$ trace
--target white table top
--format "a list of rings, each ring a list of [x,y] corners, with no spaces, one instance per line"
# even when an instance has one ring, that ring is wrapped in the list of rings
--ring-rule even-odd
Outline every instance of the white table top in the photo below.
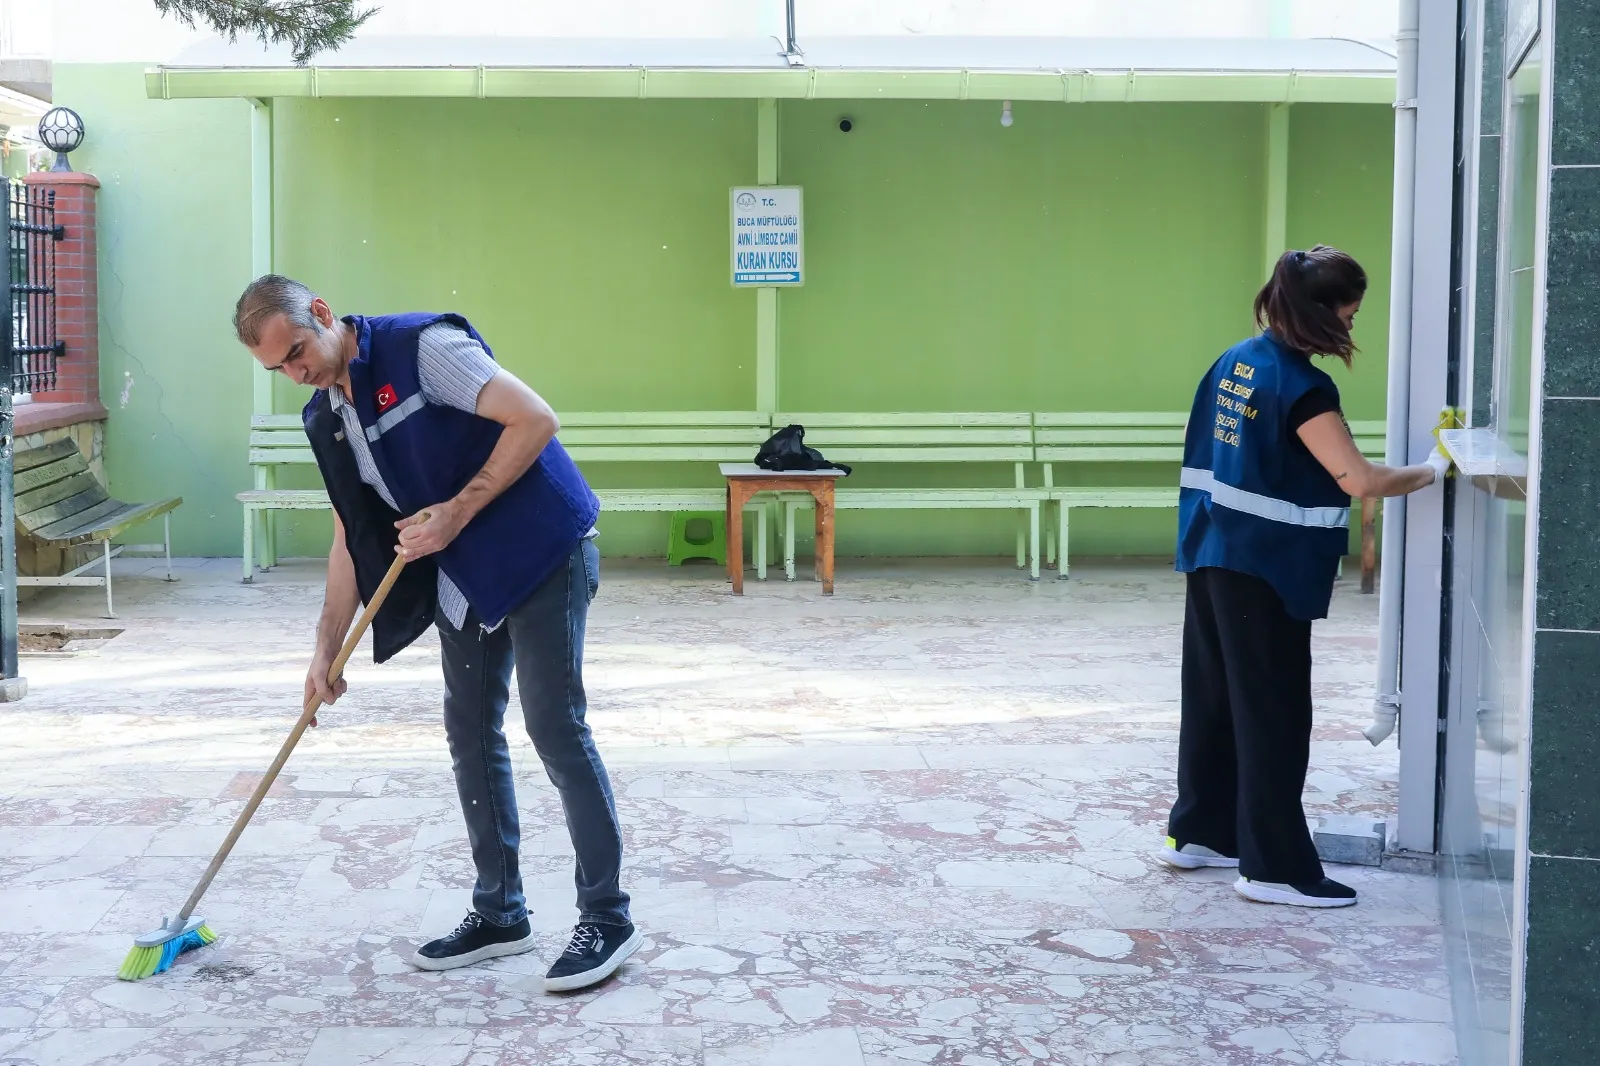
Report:
[[[773,471],[764,469],[752,463],[724,463],[719,465],[720,472],[725,478],[785,477],[834,479],[845,476],[845,471],[833,468],[814,470]]]

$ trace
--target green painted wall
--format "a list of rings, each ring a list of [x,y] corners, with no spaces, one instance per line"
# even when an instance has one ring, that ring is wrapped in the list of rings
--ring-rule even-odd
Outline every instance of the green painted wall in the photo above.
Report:
[[[1292,247],[1306,247],[1318,242],[1333,244],[1352,254],[1368,272],[1369,287],[1354,334],[1360,349],[1348,372],[1335,360],[1321,361],[1341,387],[1348,416],[1353,419],[1383,419],[1386,389],[1391,239],[1390,213],[1393,191],[1393,118],[1384,109],[1322,105],[1297,105],[1293,110],[1290,144],[1290,194],[1287,236]]]
[[[106,465],[112,491],[126,500],[181,495],[186,503],[172,518],[175,553],[238,556],[242,514],[232,494],[251,485],[246,456],[251,399],[248,372],[227,323],[232,304],[249,275],[249,106],[241,101],[196,101],[168,111],[144,98],[141,65],[83,66],[57,66],[54,95],[86,117],[86,143],[72,156],[75,168],[99,176],[100,345],[102,400],[109,410]]]
[[[1249,329],[1249,303],[1262,278],[1264,110],[1256,105],[1021,105],[1009,130],[989,103],[783,103],[780,180],[806,187],[808,285],[782,293],[780,405],[793,410],[1184,408],[1205,365]],[[278,266],[320,289],[339,310],[457,309],[477,322],[504,362],[564,409],[750,408],[754,404],[754,295],[727,285],[727,187],[755,179],[755,102],[292,100],[275,105]],[[103,363],[114,489],[131,496],[181,491],[188,502],[175,525],[179,551],[236,554],[240,519],[231,494],[250,482],[243,455],[251,365],[227,331],[232,302],[249,275],[248,110],[244,102],[147,102],[137,67],[58,67],[59,96],[87,115],[91,134],[78,159],[102,178]],[[1293,111],[1289,239],[1343,244],[1369,265],[1377,297],[1385,290],[1391,113],[1382,107],[1300,106]],[[840,531],[841,552],[1008,554],[1014,526],[1005,515],[960,515],[936,527],[922,515],[853,514]],[[1074,551],[1168,552],[1171,515],[1090,514],[1074,525]],[[1384,307],[1374,298],[1361,317],[1362,358],[1348,388],[1350,417],[1381,417]],[[666,519],[622,514],[605,519],[603,542],[611,553],[660,553]],[[861,482],[1007,482],[1010,472],[898,469],[862,472]],[[322,550],[328,523],[317,515],[286,518],[290,554]],[[646,484],[659,470],[594,470],[598,484]],[[278,382],[278,410],[295,410],[302,391]],[[848,136],[836,129],[843,113],[857,123]]]

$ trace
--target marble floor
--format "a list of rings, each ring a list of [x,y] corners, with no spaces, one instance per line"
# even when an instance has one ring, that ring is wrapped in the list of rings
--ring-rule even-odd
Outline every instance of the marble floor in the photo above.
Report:
[[[133,938],[181,903],[295,715],[320,595],[318,565],[296,561],[243,586],[234,560],[179,560],[176,583],[157,581],[148,560],[125,560],[117,590],[122,634],[78,653],[25,658],[32,694],[0,711],[0,1066],[295,1063],[305,1066],[554,1064],[705,1066],[1444,1064],[1456,1062],[1434,879],[1362,868],[1335,870],[1363,893],[1360,907],[1321,913],[1246,904],[1216,872],[1174,874],[1151,859],[1173,791],[1182,583],[1159,566],[1075,566],[1073,581],[1032,583],[1002,564],[841,565],[837,596],[825,601],[812,583],[752,582],[737,600],[710,569],[608,564],[589,630],[590,718],[613,776],[628,843],[626,881],[648,944],[609,985],[569,997],[543,994],[539,978],[572,921],[571,856],[557,801],[523,735],[516,734],[527,880],[542,952],[443,975],[414,972],[404,960],[421,939],[450,930],[468,909],[471,873],[439,720],[440,677],[432,635],[388,665],[351,668],[349,695],[307,736],[201,908],[221,940],[137,985],[113,977]],[[1345,585],[1316,637],[1318,722],[1307,800],[1310,813],[1388,813],[1395,799],[1395,752],[1361,740],[1374,670],[1376,602]],[[101,625],[99,589],[52,590],[24,605],[24,618]]]

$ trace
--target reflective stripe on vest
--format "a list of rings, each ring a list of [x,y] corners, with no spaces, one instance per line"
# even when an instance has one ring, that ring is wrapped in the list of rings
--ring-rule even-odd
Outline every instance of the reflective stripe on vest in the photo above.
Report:
[[[376,420],[376,424],[365,429],[365,435],[369,441],[376,442],[386,432],[405,419],[421,410],[425,406],[426,400],[420,390],[398,406],[382,415]]]
[[[1209,493],[1214,503],[1222,507],[1280,523],[1304,527],[1339,529],[1348,527],[1350,508],[1326,507],[1304,508],[1286,501],[1250,492],[1218,481],[1210,470],[1184,467],[1181,472],[1180,486]]]

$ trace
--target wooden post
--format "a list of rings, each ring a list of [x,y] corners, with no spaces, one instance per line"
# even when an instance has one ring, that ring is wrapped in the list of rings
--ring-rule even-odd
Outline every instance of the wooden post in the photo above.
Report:
[[[1375,590],[1375,572],[1377,560],[1375,526],[1379,504],[1378,499],[1364,498],[1361,502],[1361,593],[1372,594]]]

